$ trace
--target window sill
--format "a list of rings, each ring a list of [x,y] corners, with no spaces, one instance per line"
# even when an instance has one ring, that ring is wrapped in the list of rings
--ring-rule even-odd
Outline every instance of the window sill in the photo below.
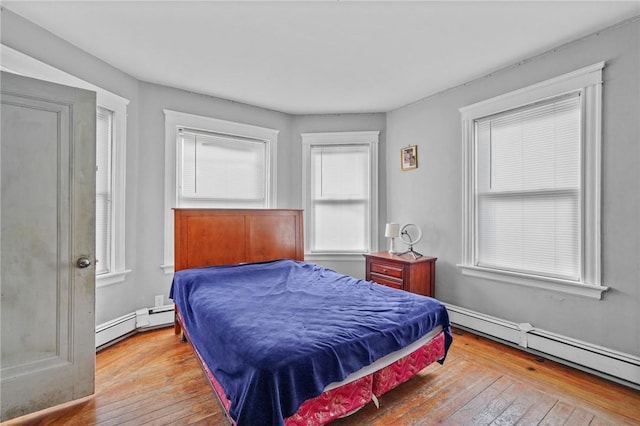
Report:
[[[522,273],[503,271],[480,267],[459,264],[458,266],[464,275],[487,279],[548,290],[595,299],[602,300],[602,294],[607,291],[609,287],[597,285],[589,285],[561,279],[540,277]]]
[[[163,269],[164,274],[169,275],[169,274],[173,274],[175,270],[174,268],[174,264],[164,264],[159,266]]]
[[[127,274],[131,272],[131,270],[125,270],[117,272],[109,273],[96,276],[96,288],[108,286],[114,284],[124,281]]]

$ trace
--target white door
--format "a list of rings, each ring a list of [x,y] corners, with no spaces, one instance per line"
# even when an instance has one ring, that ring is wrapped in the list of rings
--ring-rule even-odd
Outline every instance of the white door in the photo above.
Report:
[[[96,108],[94,92],[17,76],[3,72],[1,78],[0,224],[1,354],[0,362],[1,420],[6,420],[89,395],[94,392],[95,362],[95,279],[93,261],[95,254],[95,128]]]

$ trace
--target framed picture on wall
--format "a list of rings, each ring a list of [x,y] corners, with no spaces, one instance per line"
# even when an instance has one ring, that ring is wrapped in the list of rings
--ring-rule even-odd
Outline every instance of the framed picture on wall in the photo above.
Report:
[[[413,146],[409,146],[401,149],[401,169],[403,171],[417,168],[418,164],[418,157],[417,146],[415,145]]]

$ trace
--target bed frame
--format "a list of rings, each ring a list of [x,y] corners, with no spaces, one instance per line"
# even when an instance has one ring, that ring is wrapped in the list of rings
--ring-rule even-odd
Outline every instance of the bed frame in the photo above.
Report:
[[[285,209],[174,209],[175,244],[175,271],[196,267],[256,262],[283,259],[304,260],[303,229],[303,210]],[[443,357],[445,353],[444,334],[440,334],[411,354],[384,368],[359,379],[324,392],[318,397],[305,401],[296,413],[285,420],[285,425],[321,425],[356,411],[378,397],[412,377],[428,365]],[[228,413],[230,404],[217,380],[198,352],[193,348],[203,369],[231,424],[235,424]],[[188,340],[188,331],[182,327],[180,314],[176,307],[175,332]]]

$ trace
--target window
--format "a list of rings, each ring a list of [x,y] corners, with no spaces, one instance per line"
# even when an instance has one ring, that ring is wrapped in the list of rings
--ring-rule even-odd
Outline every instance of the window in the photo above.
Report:
[[[96,283],[98,287],[104,286],[124,281],[126,274],[130,272],[125,266],[125,226],[126,164],[126,112],[128,101],[113,94],[103,91],[97,91],[96,153]]]
[[[463,125],[463,144],[465,180],[463,231],[463,260],[460,266],[465,274],[599,298],[607,288],[600,285],[600,140],[602,63],[539,84],[461,109]]]
[[[124,281],[126,275],[130,270],[125,269],[125,189],[126,143],[126,121],[128,100],[108,91],[19,52],[6,46],[2,46],[2,69],[11,72],[56,83],[95,91],[97,107],[96,117],[96,285],[99,287]]]
[[[111,212],[112,208],[112,163],[111,158],[113,135],[113,111],[98,106],[96,125],[96,266],[96,275],[106,274],[110,272],[112,256],[111,249],[113,244],[111,239],[113,219]]]
[[[352,254],[375,251],[378,237],[377,232],[378,223],[377,214],[377,148],[379,132],[342,132],[338,133],[302,133],[303,149],[304,200],[306,216],[305,221],[306,226],[305,247],[306,257],[315,255]]]
[[[275,208],[276,192],[276,159],[278,130],[178,112],[165,110],[165,238],[163,270],[167,273],[173,273],[173,207],[195,208]]]

